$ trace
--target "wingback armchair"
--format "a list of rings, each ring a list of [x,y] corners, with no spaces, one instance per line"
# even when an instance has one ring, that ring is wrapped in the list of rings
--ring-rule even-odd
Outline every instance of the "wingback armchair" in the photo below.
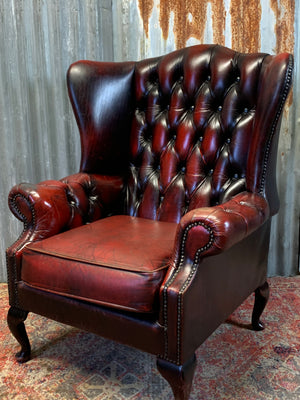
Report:
[[[188,399],[195,366],[195,350],[251,293],[255,292],[252,326],[256,330],[264,329],[260,318],[268,298],[267,264],[271,216],[278,212],[279,204],[276,186],[276,163],[279,128],[283,109],[292,81],[293,59],[291,55],[243,54],[218,45],[199,45],[175,51],[165,56],[134,62],[115,63],[80,61],[70,66],[67,76],[68,90],[81,137],[81,163],[79,172],[58,181],[50,180],[35,184],[23,183],[14,187],[9,194],[9,206],[14,215],[25,224],[20,238],[7,250],[9,299],[8,326],[22,348],[15,356],[20,363],[30,360],[30,346],[24,323],[29,311],[106,337],[156,355],[158,369],[171,386],[176,399]]]

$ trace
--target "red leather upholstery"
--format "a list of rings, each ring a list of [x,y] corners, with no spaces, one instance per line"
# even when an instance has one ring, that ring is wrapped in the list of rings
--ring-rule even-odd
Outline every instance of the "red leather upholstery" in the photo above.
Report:
[[[257,148],[262,148],[270,138],[270,130],[266,127],[271,125],[278,108],[271,89],[275,85],[277,90],[281,91],[284,84],[278,85],[278,76],[287,60],[283,55],[275,58],[262,54],[239,54],[219,46],[201,46],[201,53],[198,46],[172,53],[162,58],[143,61],[136,65],[135,78],[135,93],[136,103],[131,131],[130,154],[131,165],[128,189],[129,193],[128,209],[130,214],[148,218],[178,222],[184,213],[195,208],[211,206],[222,203],[245,189],[256,192],[262,192],[261,178],[265,174],[263,157],[267,158],[268,154],[257,152]]]
[[[70,176],[59,181],[45,181],[35,185],[31,184],[23,183],[16,186],[10,191],[9,198],[9,205],[12,212],[25,223],[31,234],[31,241],[44,239],[58,233],[96,220],[112,212],[110,210],[122,209],[119,205],[121,199],[120,195],[123,189],[123,179],[118,176],[95,175],[79,173]]]
[[[23,254],[21,279],[27,284],[35,288],[105,306],[137,312],[153,312],[158,310],[158,293],[163,279],[170,264],[177,224],[154,221],[126,216],[113,216],[98,221],[66,232],[27,246]]]
[[[246,297],[255,292],[252,326],[256,331],[263,328],[260,318],[268,298],[267,267],[271,216],[278,212],[279,204],[276,185],[276,163],[278,138],[282,113],[292,81],[293,59],[292,55],[242,54],[221,46],[201,45],[179,50],[164,56],[138,62],[114,63],[80,61],[70,66],[67,77],[69,95],[80,132],[81,144],[80,172],[58,181],[45,181],[36,185],[21,184],[14,187],[9,194],[9,209],[25,224],[20,238],[7,250],[9,294],[11,307],[8,316],[9,327],[22,347],[16,358],[23,363],[30,358],[30,347],[24,324],[28,311],[34,312],[102,335],[156,354],[159,369],[172,386],[176,399],[187,400],[195,365],[194,351],[213,331]]]

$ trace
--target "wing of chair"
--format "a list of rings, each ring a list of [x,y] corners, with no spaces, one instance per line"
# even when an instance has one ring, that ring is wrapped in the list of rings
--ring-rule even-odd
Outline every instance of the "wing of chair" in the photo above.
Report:
[[[200,45],[176,51],[162,57],[135,62],[113,63],[81,61],[70,66],[67,77],[69,94],[80,131],[82,154],[80,172],[60,180],[14,186],[9,195],[9,206],[14,215],[25,224],[23,233],[7,251],[10,309],[8,313],[9,328],[22,347],[15,357],[20,363],[30,359],[30,346],[24,323],[29,311],[106,337],[156,355],[158,369],[171,386],[176,399],[188,399],[195,366],[195,350],[251,293],[256,292],[251,326],[256,330],[264,329],[260,318],[268,298],[267,267],[270,221],[279,208],[275,173],[278,136],[282,112],[292,81],[293,60],[292,55],[242,54],[221,46]]]

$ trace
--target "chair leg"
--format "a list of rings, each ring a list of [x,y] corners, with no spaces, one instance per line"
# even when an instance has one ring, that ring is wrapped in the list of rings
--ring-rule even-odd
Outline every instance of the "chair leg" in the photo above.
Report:
[[[252,326],[254,330],[259,331],[264,329],[264,323],[260,321],[260,317],[268,301],[269,295],[269,286],[267,280],[262,286],[258,287],[255,291],[255,299],[253,311],[252,316]]]
[[[31,354],[31,349],[30,344],[25,327],[24,322],[27,318],[28,312],[15,307],[11,307],[8,312],[7,319],[8,325],[11,332],[21,346],[21,350],[15,355],[16,359],[19,363],[23,363],[27,362],[30,358]]]
[[[162,376],[167,380],[171,387],[174,395],[175,400],[188,400],[192,385],[192,382],[196,365],[196,358],[195,353],[192,358],[187,362],[185,364],[180,366],[159,358],[157,360],[157,367]]]

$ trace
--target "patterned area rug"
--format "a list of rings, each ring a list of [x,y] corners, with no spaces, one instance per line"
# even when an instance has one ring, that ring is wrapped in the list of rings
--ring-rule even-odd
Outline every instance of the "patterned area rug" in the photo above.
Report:
[[[156,370],[156,362],[155,357],[82,331],[62,325],[34,315],[29,315],[26,324],[33,350],[33,359],[23,365],[19,365],[15,362],[13,354],[18,350],[18,346],[10,334],[6,324],[6,314],[8,309],[7,288],[6,284],[0,284],[0,333],[1,337],[0,358],[0,399],[15,400],[76,400],[126,400],[131,399],[168,400],[172,399],[171,389]],[[271,296],[263,319],[267,328],[261,332],[255,332],[248,329],[251,315],[253,300],[252,296],[244,302],[197,351],[198,362],[190,400],[240,399],[247,400],[299,400],[300,394],[300,276],[293,278],[270,278]]]

